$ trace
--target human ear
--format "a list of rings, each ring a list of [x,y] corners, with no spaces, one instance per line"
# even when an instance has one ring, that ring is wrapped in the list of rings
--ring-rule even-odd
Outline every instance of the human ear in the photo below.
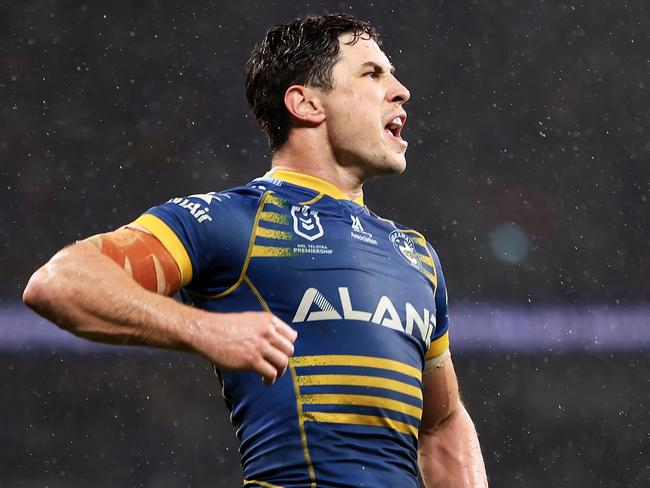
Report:
[[[284,98],[284,103],[286,108],[292,117],[304,123],[313,124],[317,125],[325,120],[325,114],[317,90],[300,85],[293,85],[286,90]]]

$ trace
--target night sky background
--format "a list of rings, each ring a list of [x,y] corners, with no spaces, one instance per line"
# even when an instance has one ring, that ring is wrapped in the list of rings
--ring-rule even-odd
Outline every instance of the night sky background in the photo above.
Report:
[[[440,253],[453,300],[558,302],[607,301],[637,302],[650,300],[648,118],[650,107],[650,17],[643,2],[560,3],[556,2],[377,2],[350,7],[347,3],[219,2],[181,6],[165,2],[118,2],[110,5],[35,1],[4,3],[0,21],[0,177],[2,181],[0,231],[3,245],[0,267],[6,273],[0,289],[6,299],[18,297],[30,272],[60,247],[80,238],[128,223],[149,207],[180,195],[219,190],[243,183],[265,172],[271,162],[266,141],[249,112],[243,89],[244,64],[252,46],[270,26],[308,12],[347,11],[371,20],[379,28],[399,78],[411,91],[405,137],[409,142],[407,174],[366,184],[367,204],[379,214],[422,230]]]

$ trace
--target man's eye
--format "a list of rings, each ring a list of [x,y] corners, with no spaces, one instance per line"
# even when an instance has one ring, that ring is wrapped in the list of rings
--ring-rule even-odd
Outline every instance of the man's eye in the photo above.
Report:
[[[364,76],[369,76],[372,78],[378,78],[380,74],[376,71],[365,72]]]

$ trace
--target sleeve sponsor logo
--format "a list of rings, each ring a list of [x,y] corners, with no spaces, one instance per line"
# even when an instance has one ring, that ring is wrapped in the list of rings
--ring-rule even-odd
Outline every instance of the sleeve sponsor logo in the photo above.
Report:
[[[185,209],[200,223],[213,220],[209,214],[210,208],[208,206],[212,204],[213,200],[222,201],[221,196],[228,196],[224,195],[218,195],[215,191],[203,194],[197,194],[191,195],[185,198],[182,197],[170,199],[167,203],[175,204]],[[204,203],[202,203],[190,200],[191,199],[197,199]]]
[[[203,201],[208,205],[210,205],[214,199],[215,199],[220,202],[222,201],[220,197],[218,196],[217,196],[216,192],[208,192],[210,193],[200,194],[193,194],[186,198],[197,198]]]

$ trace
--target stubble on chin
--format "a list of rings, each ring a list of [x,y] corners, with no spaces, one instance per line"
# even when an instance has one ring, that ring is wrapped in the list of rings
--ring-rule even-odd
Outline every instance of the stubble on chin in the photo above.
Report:
[[[406,160],[404,154],[388,153],[374,149],[363,161],[359,161],[358,165],[363,174],[363,179],[367,180],[379,177],[402,174],[406,168]]]
[[[400,152],[394,151],[388,151],[384,148],[376,148],[376,156],[373,167],[376,173],[375,176],[399,175],[405,171],[406,167],[406,158],[405,151]]]
[[[377,177],[402,174],[406,168],[406,162],[405,151],[396,151],[395,148],[386,148],[386,141],[382,140],[375,142],[367,140],[361,145],[357,142],[353,142],[349,138],[345,137],[338,140],[332,140],[333,154],[339,167],[345,168],[350,172],[355,174],[363,181]]]

